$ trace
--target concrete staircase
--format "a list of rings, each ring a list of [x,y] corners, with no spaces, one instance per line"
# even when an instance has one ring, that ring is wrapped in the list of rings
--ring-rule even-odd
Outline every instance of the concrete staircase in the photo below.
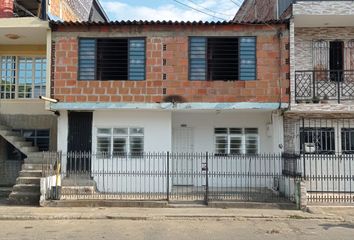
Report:
[[[19,133],[13,132],[11,128],[7,126],[0,124],[0,135],[25,155],[28,157],[25,159],[15,185],[12,192],[9,196],[10,203],[18,205],[39,205],[40,193],[40,179],[42,176],[42,170],[48,166],[47,159],[45,158],[43,153],[39,151],[37,147],[33,147],[31,142],[27,142]]]

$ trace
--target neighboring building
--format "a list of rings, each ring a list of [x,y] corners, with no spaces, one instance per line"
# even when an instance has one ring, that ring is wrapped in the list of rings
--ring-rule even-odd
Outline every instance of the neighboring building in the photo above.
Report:
[[[134,22],[90,23],[74,23],[52,22],[53,69],[54,77],[51,82],[51,97],[60,102],[50,104],[50,109],[58,114],[58,128],[57,149],[63,153],[78,152],[104,153],[108,156],[132,154],[141,154],[145,152],[165,152],[186,153],[209,152],[222,155],[281,153],[283,144],[283,118],[281,112],[288,107],[289,97],[287,90],[289,86],[288,43],[288,23],[280,21],[272,21],[254,24],[248,22],[243,24],[228,22]],[[103,163],[103,159],[86,157],[84,162],[75,162],[75,159],[64,158],[63,169],[87,170]]]
[[[23,160],[27,157],[26,163],[30,162],[29,155],[42,151],[55,151],[57,147],[57,118],[52,112],[45,110],[45,102],[39,99],[39,96],[50,96],[49,79],[50,81],[51,31],[47,19],[57,15],[61,20],[74,21],[106,21],[107,17],[97,1],[56,1],[20,0],[3,0],[0,4],[0,119],[0,185],[13,185],[20,171]],[[17,195],[22,197],[23,183],[30,183],[34,190],[38,192],[38,178],[29,180],[29,177],[38,176],[38,172],[31,175],[26,167],[34,167],[27,164],[21,174],[17,181]],[[59,3],[60,7],[54,5]]]
[[[282,19],[286,18],[290,19],[290,63],[291,69],[290,76],[290,105],[284,116],[284,126],[285,152],[300,154],[302,165],[301,172],[306,177],[311,176],[307,180],[307,189],[310,197],[316,196],[320,193],[331,194],[324,197],[335,199],[353,199],[351,187],[353,180],[354,173],[352,169],[354,148],[354,18],[354,1],[305,1],[279,0],[262,7],[265,12],[273,11],[274,7],[279,10],[276,16]],[[250,20],[257,21],[258,17],[253,14],[248,15]],[[240,12],[236,16],[236,18],[245,14]],[[252,0],[247,1],[243,4],[252,3]],[[325,195],[320,195],[319,199]]]
[[[234,21],[240,21],[238,22],[247,21],[267,21],[271,20],[278,19],[278,11],[277,4],[278,0],[244,0],[240,8],[236,14],[234,18]]]

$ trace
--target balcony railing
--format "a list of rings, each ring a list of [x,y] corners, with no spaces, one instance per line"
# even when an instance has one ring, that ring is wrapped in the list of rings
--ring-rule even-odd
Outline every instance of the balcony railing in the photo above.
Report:
[[[354,70],[308,70],[306,71],[296,71],[295,76],[295,99],[297,102],[308,101],[314,101],[320,99],[334,100],[339,103],[344,100],[354,100]]]

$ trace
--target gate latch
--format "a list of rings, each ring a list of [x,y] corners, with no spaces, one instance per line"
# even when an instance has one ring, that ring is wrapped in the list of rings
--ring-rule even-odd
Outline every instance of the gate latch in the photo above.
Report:
[[[207,171],[208,170],[207,163],[202,163],[202,171]]]

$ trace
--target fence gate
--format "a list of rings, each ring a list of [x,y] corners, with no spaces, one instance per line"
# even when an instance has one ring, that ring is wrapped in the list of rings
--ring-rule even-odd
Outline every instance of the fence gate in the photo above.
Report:
[[[169,176],[168,177],[171,181],[168,185],[172,188],[168,190],[169,194],[168,199],[170,201],[188,201],[207,202],[208,196],[208,154],[202,154],[188,153],[184,154],[178,153],[171,153],[168,162],[168,172]]]

